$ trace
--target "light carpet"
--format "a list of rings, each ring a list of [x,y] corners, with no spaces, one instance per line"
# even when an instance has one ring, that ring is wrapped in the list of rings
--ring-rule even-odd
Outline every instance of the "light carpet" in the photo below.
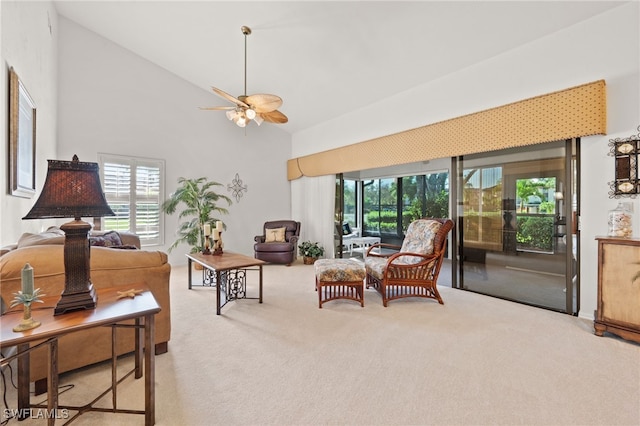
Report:
[[[156,357],[156,425],[640,425],[640,345],[611,336],[595,337],[592,323],[579,318],[440,286],[445,305],[426,299],[393,300],[386,309],[374,289],[366,289],[364,309],[354,301],[332,301],[318,308],[313,266],[297,263],[292,266],[269,265],[264,268],[264,303],[246,299],[229,303],[218,317],[215,313],[215,288],[187,288],[187,267],[174,267],[171,275],[172,335],[168,353]],[[103,364],[61,376],[61,386],[72,383],[74,387],[60,396],[60,404],[83,404],[108,385],[110,378],[109,366]],[[144,416],[87,412],[72,424],[83,425],[144,425]],[[130,377],[118,389],[119,408],[144,408],[143,381]],[[257,272],[249,272],[249,295],[257,295]],[[132,356],[121,359],[122,369],[132,366]],[[15,408],[15,391],[9,389],[8,402]],[[26,420],[20,425],[45,424],[44,420]],[[109,396],[99,405],[109,406]]]

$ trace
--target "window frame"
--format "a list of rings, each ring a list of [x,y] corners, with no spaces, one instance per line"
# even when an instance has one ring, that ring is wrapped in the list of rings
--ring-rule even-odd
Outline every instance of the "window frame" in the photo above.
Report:
[[[131,176],[129,188],[129,220],[130,220],[128,232],[136,233],[136,223],[137,203],[141,200],[150,200],[146,197],[138,197],[136,193],[136,175],[138,167],[148,167],[152,168],[156,167],[159,169],[158,190],[158,234],[157,238],[149,238],[139,234],[141,246],[145,247],[154,246],[160,246],[164,245],[165,238],[164,225],[164,215],[162,211],[162,207],[165,197],[165,160],[143,157],[125,156],[116,154],[98,153],[98,160],[100,167],[100,176],[102,187],[105,192],[105,197],[109,203],[109,197],[106,191],[105,178],[105,164],[112,163],[131,167]],[[104,218],[100,218],[101,227],[104,227]]]

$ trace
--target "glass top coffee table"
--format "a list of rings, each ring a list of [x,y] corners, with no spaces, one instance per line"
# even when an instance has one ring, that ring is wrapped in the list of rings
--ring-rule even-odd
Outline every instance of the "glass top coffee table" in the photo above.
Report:
[[[237,253],[224,251],[221,255],[217,255],[197,253],[191,253],[186,255],[188,259],[188,288],[192,289],[192,263],[195,262],[203,267],[203,285],[216,286],[216,313],[220,316],[221,308],[230,301],[240,299],[258,299],[261,304],[263,300],[263,273],[262,266],[267,262]],[[259,270],[259,297],[247,297],[246,272],[250,270]]]

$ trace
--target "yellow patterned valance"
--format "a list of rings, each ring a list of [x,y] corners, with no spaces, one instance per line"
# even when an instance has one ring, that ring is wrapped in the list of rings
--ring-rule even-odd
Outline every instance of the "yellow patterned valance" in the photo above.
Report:
[[[292,180],[304,176],[318,176],[370,169],[489,151],[598,134],[606,134],[606,89],[604,79],[594,82],[440,122],[363,142],[288,160],[288,179]]]

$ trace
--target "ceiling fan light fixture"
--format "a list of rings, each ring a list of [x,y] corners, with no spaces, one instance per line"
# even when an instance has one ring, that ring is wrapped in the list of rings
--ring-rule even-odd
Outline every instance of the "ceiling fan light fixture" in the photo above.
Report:
[[[235,107],[209,107],[200,109],[215,110],[226,110],[226,117],[240,127],[244,127],[253,120],[258,125],[265,121],[272,123],[283,124],[288,122],[288,118],[277,109],[282,105],[282,99],[275,95],[262,93],[247,96],[247,36],[251,34],[251,28],[242,25],[241,30],[244,36],[244,49],[245,53],[244,62],[244,94],[237,97],[237,98],[217,88],[212,87],[213,92],[225,99],[235,104]]]

